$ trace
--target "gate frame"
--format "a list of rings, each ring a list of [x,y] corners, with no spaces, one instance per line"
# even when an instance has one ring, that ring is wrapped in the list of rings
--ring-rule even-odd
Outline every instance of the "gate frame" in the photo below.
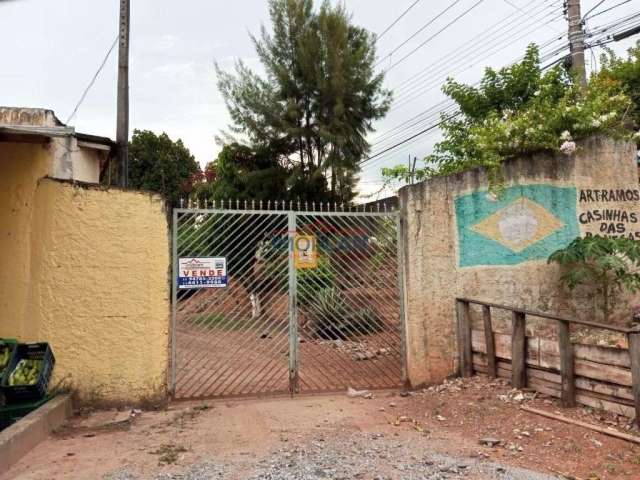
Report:
[[[182,208],[174,208],[172,212],[171,237],[171,276],[172,301],[171,310],[171,349],[169,371],[169,394],[174,399],[177,376],[176,360],[177,352],[176,346],[177,328],[177,305],[179,262],[177,247],[178,215],[182,213],[201,214],[235,214],[286,215],[288,219],[288,270],[289,300],[288,304],[289,314],[289,389],[291,396],[299,393],[299,345],[297,307],[297,280],[294,256],[294,240],[297,230],[297,216],[387,217],[396,219],[397,274],[399,309],[399,327],[401,362],[401,375],[400,382],[403,388],[408,386],[407,365],[408,360],[407,347],[407,318],[405,310],[405,247],[404,243],[405,223],[401,210],[386,210],[380,211],[378,203],[378,211],[340,211],[277,209],[278,204],[274,202],[276,209],[234,208]]]

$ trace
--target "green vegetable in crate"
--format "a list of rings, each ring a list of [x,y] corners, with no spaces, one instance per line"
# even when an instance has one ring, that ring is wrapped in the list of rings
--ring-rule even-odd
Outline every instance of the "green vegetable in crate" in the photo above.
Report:
[[[42,369],[43,361],[35,359],[21,359],[9,377],[9,385],[11,386],[34,385],[38,379]]]
[[[8,363],[10,359],[11,349],[12,348],[8,346],[4,344],[0,345],[0,374],[4,370]]]

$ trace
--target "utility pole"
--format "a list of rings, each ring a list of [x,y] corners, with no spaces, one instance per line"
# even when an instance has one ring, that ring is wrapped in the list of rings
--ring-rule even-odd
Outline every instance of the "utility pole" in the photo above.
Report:
[[[571,60],[572,69],[574,70],[582,87],[586,89],[587,83],[584,49],[585,50],[584,38],[585,39],[582,21],[580,0],[566,0],[568,26],[569,24],[568,36],[570,44]]]
[[[128,153],[129,131],[129,47],[130,21],[130,0],[120,0],[119,31],[119,46],[118,69],[117,92],[117,127],[116,132],[118,177],[119,185],[125,189],[128,185]]]

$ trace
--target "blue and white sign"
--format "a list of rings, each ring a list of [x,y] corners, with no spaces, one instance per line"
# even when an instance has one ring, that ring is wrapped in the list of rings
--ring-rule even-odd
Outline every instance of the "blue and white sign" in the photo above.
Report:
[[[227,263],[225,257],[183,257],[179,259],[178,285],[179,289],[219,288],[227,287],[228,282],[227,271]]]

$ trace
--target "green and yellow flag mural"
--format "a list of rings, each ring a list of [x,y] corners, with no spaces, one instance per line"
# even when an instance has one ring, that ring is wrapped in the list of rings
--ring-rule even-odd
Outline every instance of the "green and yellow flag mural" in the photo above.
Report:
[[[464,267],[483,265],[515,265],[526,261],[545,259],[554,251],[565,246],[579,235],[576,211],[576,189],[543,185],[526,185],[506,188],[500,197],[496,198],[487,192],[478,192],[458,198],[455,203],[459,250],[459,266]]]

